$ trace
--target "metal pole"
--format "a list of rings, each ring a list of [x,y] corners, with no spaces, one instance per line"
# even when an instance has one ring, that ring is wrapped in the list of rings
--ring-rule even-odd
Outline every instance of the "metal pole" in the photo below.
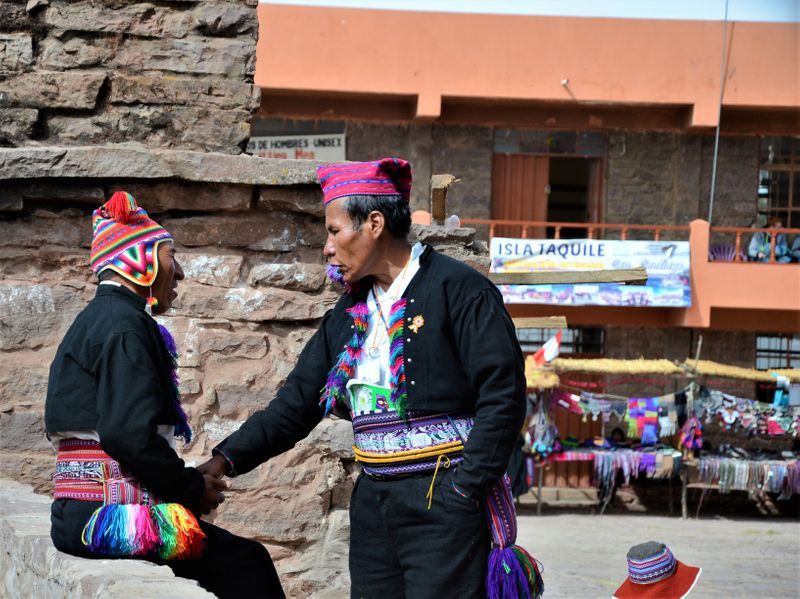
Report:
[[[729,0],[725,0],[725,11],[723,23],[723,35],[722,54],[720,76],[720,91],[718,107],[718,113],[713,158],[710,190],[708,220],[710,226],[712,223],[717,165],[719,146],[721,112],[725,85],[726,73],[726,57],[727,35],[728,7]]]

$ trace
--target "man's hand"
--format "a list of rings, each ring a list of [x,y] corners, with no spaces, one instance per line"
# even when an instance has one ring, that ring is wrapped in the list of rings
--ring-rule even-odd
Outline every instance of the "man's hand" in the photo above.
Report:
[[[215,478],[220,478],[227,472],[227,461],[223,456],[216,454],[211,458],[196,468],[204,475],[209,475]]]
[[[229,487],[229,483],[221,479],[208,474],[203,474],[205,486],[203,494],[197,507],[200,514],[203,515],[207,514],[218,507],[225,499],[223,491]]]

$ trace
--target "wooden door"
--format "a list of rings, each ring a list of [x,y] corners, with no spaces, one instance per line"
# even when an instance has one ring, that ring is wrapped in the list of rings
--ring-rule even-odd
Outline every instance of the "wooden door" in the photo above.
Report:
[[[549,176],[549,157],[543,156],[504,154],[495,154],[493,158],[492,179],[491,219],[538,221],[547,221],[548,180]],[[506,226],[495,227],[495,237],[523,237],[521,227]],[[537,227],[528,229],[526,238],[544,238],[546,234],[545,227]]]

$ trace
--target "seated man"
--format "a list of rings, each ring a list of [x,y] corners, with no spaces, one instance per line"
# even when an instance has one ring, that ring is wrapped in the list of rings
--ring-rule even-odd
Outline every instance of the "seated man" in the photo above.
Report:
[[[170,566],[177,575],[197,580],[202,586],[221,597],[284,597],[268,551],[259,543],[239,537],[194,517],[216,508],[224,499],[222,491],[228,484],[184,464],[175,451],[175,436],[191,441],[191,429],[179,399],[175,343],[167,329],[155,321],[151,315],[167,312],[176,296],[175,288],[185,276],[176,259],[171,235],[139,208],[130,194],[119,192],[93,214],[92,269],[100,281],[95,297],[77,317],[62,342],[51,365],[45,411],[46,431],[57,452],[51,534],[56,549],[83,557],[141,558]]]
[[[759,231],[754,234],[749,242],[747,255],[750,261],[769,262],[770,258],[771,235],[767,232]],[[777,234],[775,242],[775,261],[781,263],[786,263],[791,261],[786,235],[782,234]],[[774,216],[769,218],[768,223],[768,227],[777,229],[782,228],[782,220]]]

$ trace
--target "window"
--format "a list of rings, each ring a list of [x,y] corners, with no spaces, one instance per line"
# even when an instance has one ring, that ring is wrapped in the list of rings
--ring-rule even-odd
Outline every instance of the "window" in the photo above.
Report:
[[[563,330],[560,354],[599,355],[604,353],[604,329],[596,327],[581,327],[579,328],[568,328]],[[535,353],[543,344],[557,333],[559,329],[518,329],[517,334],[523,353]]]
[[[756,361],[756,368],[760,370],[774,369],[800,368],[800,335],[761,335],[757,336]]]
[[[780,218],[784,227],[800,228],[800,137],[762,137],[761,144],[760,175],[758,194],[758,226],[766,227],[768,218],[774,216]]]

